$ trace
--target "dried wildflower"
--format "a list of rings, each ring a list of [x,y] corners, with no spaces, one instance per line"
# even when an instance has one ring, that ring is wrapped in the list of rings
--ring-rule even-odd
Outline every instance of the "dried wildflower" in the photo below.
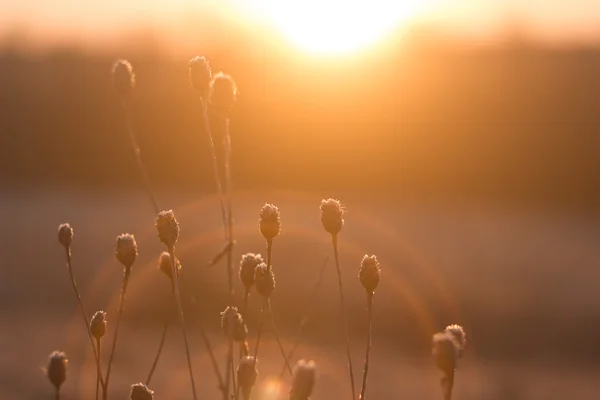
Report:
[[[345,211],[341,205],[340,201],[335,199],[330,198],[326,200],[322,200],[320,205],[321,215],[321,221],[323,226],[326,231],[333,235],[337,235],[341,230],[344,224],[343,215]]]
[[[118,236],[116,240],[116,251],[115,253],[117,260],[127,268],[131,268],[136,259],[138,254],[138,250],[136,241],[134,235],[127,233],[125,233]]]
[[[140,382],[132,385],[130,392],[130,400],[154,400],[154,395],[153,397],[154,392],[151,390],[144,384]]]
[[[90,323],[90,331],[93,337],[99,340],[105,335],[107,327],[106,312],[102,311],[97,311],[93,316]]]
[[[274,239],[279,233],[281,225],[280,220],[280,214],[278,209],[275,205],[269,204],[265,204],[262,208],[260,212],[260,230],[263,235],[267,241]]]
[[[158,267],[160,271],[164,273],[169,279],[173,279],[171,262],[171,258],[169,252],[162,252],[159,257]],[[176,256],[176,265],[177,275],[179,276],[181,272],[182,266],[178,258]]]
[[[227,118],[232,109],[237,98],[237,86],[232,77],[221,72],[219,72],[212,79],[209,86],[209,101],[212,108],[219,115],[225,118]]]
[[[446,327],[444,333],[450,333],[454,338],[459,346],[459,350],[458,354],[459,358],[461,357],[467,342],[466,334],[462,326],[455,324]]]
[[[243,342],[247,339],[248,330],[246,324],[244,323],[242,315],[238,311],[237,307],[227,307],[221,314],[221,326],[222,330],[228,337],[231,336],[235,342]]]
[[[240,264],[239,273],[239,277],[241,281],[244,285],[248,292],[254,284],[254,277],[256,268],[259,264],[265,262],[260,254],[248,253],[243,255]]]
[[[367,292],[367,294],[372,295],[376,289],[379,283],[381,274],[381,269],[378,261],[376,256],[374,255],[371,256],[365,255],[362,260],[358,276],[361,283]]]
[[[447,376],[453,376],[454,370],[456,369],[456,365],[459,353],[460,346],[452,334],[447,332],[440,332],[442,333],[437,333],[433,336],[432,353],[435,359],[437,367]]]
[[[67,369],[68,361],[65,353],[59,351],[55,351],[50,354],[49,359],[48,365],[46,371],[48,378],[52,385],[56,388],[57,392],[66,380],[67,374]]]
[[[135,76],[133,72],[133,68],[129,61],[125,60],[117,60],[113,65],[112,71],[113,83],[116,90],[122,94],[127,94],[131,92],[135,85]]]
[[[200,56],[196,56],[188,62],[189,70],[189,76],[191,84],[194,88],[202,93],[204,93],[208,91],[210,83],[212,79],[212,75],[209,62],[205,57]]]
[[[312,393],[317,377],[316,364],[312,361],[299,360],[294,369],[292,386],[289,393],[290,400],[308,400]]]
[[[254,277],[256,288],[259,294],[265,298],[269,298],[272,294],[274,290],[276,284],[273,269],[269,269],[265,263],[260,263],[256,268]]]
[[[249,399],[252,389],[256,382],[258,378],[258,371],[257,366],[258,360],[255,361],[255,358],[251,356],[247,356],[240,359],[237,370],[237,374],[238,384],[242,392],[244,399]]]
[[[58,231],[58,239],[60,244],[67,249],[69,249],[72,243],[74,233],[72,228],[71,227],[68,223],[64,223],[59,226]]]
[[[162,243],[168,247],[172,247],[177,242],[179,235],[179,225],[176,219],[172,210],[162,211],[156,216],[155,225],[158,232],[158,236]]]

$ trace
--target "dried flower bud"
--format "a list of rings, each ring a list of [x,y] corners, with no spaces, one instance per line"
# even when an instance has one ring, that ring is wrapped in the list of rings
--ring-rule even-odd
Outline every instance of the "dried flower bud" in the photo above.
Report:
[[[144,384],[140,382],[132,385],[130,392],[130,400],[154,400],[154,392],[151,390]]]
[[[133,68],[131,64],[126,60],[117,60],[113,65],[112,73],[113,79],[113,83],[116,90],[122,94],[127,94],[131,92],[135,85],[135,76],[133,72]]]
[[[265,204],[262,208],[260,214],[260,230],[263,235],[267,241],[274,239],[279,233],[281,225],[280,220],[280,214],[278,209],[275,205],[269,204]]]
[[[172,247],[177,242],[179,235],[179,225],[176,219],[172,210],[162,211],[156,216],[155,225],[158,232],[158,236],[162,243],[168,247]]]
[[[131,268],[136,259],[138,254],[138,250],[136,241],[134,235],[127,233],[125,233],[118,236],[116,240],[116,251],[115,253],[117,260],[127,268]]]
[[[68,223],[64,223],[59,226],[58,231],[58,239],[60,244],[67,249],[69,249],[72,243],[74,233],[72,228],[71,227]]]
[[[333,235],[337,235],[341,230],[344,224],[343,215],[345,211],[338,200],[329,198],[331,199],[321,201],[320,209],[321,211],[321,221],[323,226],[326,231]]]
[[[93,337],[99,340],[105,335],[107,327],[106,312],[102,311],[97,311],[93,316],[90,323],[90,331]]]
[[[361,283],[367,292],[367,294],[372,295],[376,289],[379,283],[381,274],[381,270],[376,256],[374,255],[371,256],[365,255],[362,260],[358,276]]]
[[[67,374],[67,369],[68,361],[65,353],[59,351],[55,351],[50,354],[49,359],[48,365],[46,370],[48,378],[53,386],[58,390],[66,380]]]
[[[205,57],[200,56],[196,56],[188,62],[189,68],[189,76],[191,84],[194,88],[202,93],[204,93],[208,91],[210,83],[212,79],[212,75],[209,62]]]
[[[231,111],[237,98],[237,86],[234,80],[228,75],[220,72],[215,75],[210,83],[209,101],[212,108],[218,115],[227,119]]]
[[[238,311],[237,307],[227,307],[221,314],[221,327],[223,332],[229,337],[231,336],[234,341],[239,342],[243,342],[247,339],[248,330],[246,324],[244,323],[242,315]]]
[[[168,252],[164,252],[160,254],[159,259],[158,266],[161,272],[162,272],[168,277],[172,280],[173,278],[171,260],[170,254]],[[179,277],[182,267],[180,261],[176,258],[176,264],[177,274]]]
[[[437,333],[433,336],[432,351],[437,367],[447,376],[451,376],[456,368],[456,365],[460,346],[452,334],[447,332]]]
[[[292,386],[289,393],[290,400],[308,400],[312,393],[317,377],[316,364],[312,361],[299,360],[294,368]]]
[[[461,357],[467,342],[466,336],[466,332],[464,330],[462,326],[455,324],[446,327],[445,332],[451,334],[459,345],[459,350],[458,354],[459,358]]]
[[[251,356],[247,356],[240,359],[237,370],[237,374],[238,384],[241,389],[242,393],[244,399],[249,399],[253,388],[258,378],[258,371],[257,366],[258,360],[255,361],[255,358]]]
[[[261,263],[256,267],[254,280],[255,280],[256,289],[260,295],[268,299],[272,294],[276,285],[274,273],[272,268],[269,269],[265,263]]]
[[[243,255],[240,264],[239,273],[239,277],[241,281],[244,285],[248,292],[253,285],[254,281],[255,269],[259,264],[264,262],[263,257],[259,254],[248,253]]]

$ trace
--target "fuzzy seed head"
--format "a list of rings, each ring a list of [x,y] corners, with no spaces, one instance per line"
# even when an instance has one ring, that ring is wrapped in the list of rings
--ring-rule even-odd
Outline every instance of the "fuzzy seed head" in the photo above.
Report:
[[[237,98],[237,86],[232,77],[221,72],[218,72],[213,78],[209,86],[209,101],[212,108],[217,114],[223,118],[228,118],[231,111]]]
[[[444,332],[451,334],[459,345],[459,349],[458,356],[461,357],[467,343],[467,336],[465,331],[462,326],[455,324],[446,327]]]
[[[221,314],[221,327],[223,332],[227,337],[231,337],[234,341],[239,342],[243,342],[246,340],[248,332],[246,324],[244,323],[242,315],[238,311],[237,307],[227,307]]]
[[[447,332],[442,332],[434,334],[432,344],[432,352],[437,366],[446,376],[450,376],[456,368],[457,361],[459,356],[460,346],[452,334]]]
[[[154,400],[154,392],[151,390],[144,384],[140,382],[132,385],[130,392],[130,400]]]
[[[113,81],[114,86],[117,91],[122,94],[129,94],[135,86],[135,76],[132,65],[126,60],[117,60],[113,65],[112,71]]]
[[[290,400],[308,400],[312,393],[317,377],[316,364],[312,361],[299,360],[294,368],[293,375],[293,380],[289,395]]]
[[[240,359],[239,364],[237,370],[237,374],[238,384],[240,387],[244,398],[249,398],[253,387],[258,379],[258,371],[257,366],[258,360],[255,361],[255,358],[251,356],[247,356]]]
[[[69,249],[71,246],[74,234],[72,227],[67,223],[66,223],[59,225],[58,232],[58,240],[61,245],[67,249]]]
[[[189,76],[191,84],[195,89],[199,91],[203,94],[209,90],[210,83],[212,79],[212,75],[209,62],[205,57],[200,56],[196,56],[188,62],[189,68]]]
[[[381,275],[381,269],[378,261],[376,256],[374,255],[371,256],[365,255],[362,260],[358,276],[361,283],[367,292],[367,294],[372,295],[376,289],[379,283]]]
[[[256,267],[254,280],[255,280],[256,289],[260,295],[266,298],[270,298],[274,290],[276,283],[274,274],[272,268],[269,269],[265,263],[261,263]]]
[[[138,253],[138,249],[136,241],[134,235],[127,233],[125,233],[118,236],[116,240],[116,250],[115,255],[119,262],[128,269],[130,269],[135,261],[137,257]]]
[[[168,278],[172,280],[173,278],[171,260],[170,254],[167,252],[160,253],[158,265],[160,271],[165,274]],[[180,261],[176,258],[176,266],[177,274],[179,277],[182,267]]]
[[[263,235],[267,241],[274,239],[278,235],[280,231],[281,226],[280,217],[280,213],[278,209],[275,205],[269,204],[265,204],[262,208],[260,212],[260,230]]]
[[[48,364],[46,370],[48,378],[53,386],[58,390],[66,380],[67,374],[67,369],[68,361],[65,353],[59,351],[55,351],[50,354]]]
[[[256,268],[259,264],[265,262],[260,254],[248,253],[243,255],[240,264],[239,273],[239,277],[241,281],[244,285],[248,292],[254,284],[254,277]]]
[[[172,210],[162,211],[156,216],[155,225],[157,229],[159,238],[163,244],[170,248],[176,243],[179,237],[179,225],[176,219]]]
[[[95,339],[99,340],[105,335],[107,327],[106,312],[102,311],[97,311],[93,316],[90,323],[90,331],[92,335]]]
[[[323,200],[322,199],[320,207],[321,215],[321,221],[324,228],[328,232],[333,235],[337,235],[341,230],[344,224],[343,216],[345,211],[341,204],[339,200],[334,199],[330,198],[331,199]]]

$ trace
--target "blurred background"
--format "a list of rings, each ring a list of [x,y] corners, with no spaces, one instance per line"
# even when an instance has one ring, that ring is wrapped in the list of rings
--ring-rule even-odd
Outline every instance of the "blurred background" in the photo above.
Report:
[[[348,208],[341,246],[356,370],[361,370],[366,328],[365,296],[355,277],[363,253],[379,255],[385,277],[375,300],[375,340],[370,391],[373,398],[436,398],[439,377],[429,358],[431,334],[452,322],[465,325],[471,343],[457,376],[456,398],[526,399],[596,398],[600,324],[598,293],[600,182],[600,5],[591,0],[565,2],[434,0],[347,2],[336,1],[198,0],[108,1],[100,2],[19,0],[0,4],[0,208],[5,225],[0,241],[4,262],[0,275],[1,348],[8,354],[0,363],[0,397],[8,399],[37,399],[51,392],[40,371],[49,352],[58,347],[70,354],[72,371],[64,392],[67,399],[84,398],[93,390],[94,368],[55,234],[58,224],[67,221],[75,227],[74,268],[88,309],[107,309],[110,323],[115,319],[121,273],[113,256],[115,236],[125,230],[135,234],[141,247],[124,320],[114,395],[125,398],[129,384],[146,378],[169,306],[167,281],[155,269],[161,247],[154,233],[152,208],[146,197],[130,147],[119,97],[111,85],[111,67],[115,59],[126,58],[133,64],[138,82],[132,96],[132,119],[160,207],[174,209],[182,227],[180,255],[185,271],[185,305],[194,339],[199,385],[209,399],[217,395],[197,329],[200,320],[210,331],[218,352],[225,352],[216,314],[226,306],[224,265],[208,269],[203,266],[224,244],[207,138],[202,129],[198,95],[189,85],[187,60],[199,54],[208,57],[214,70],[231,74],[239,86],[239,98],[231,118],[237,261],[242,253],[264,251],[256,220],[262,203],[271,202],[281,207],[283,232],[273,249],[278,288],[273,307],[288,346],[306,309],[314,310],[298,355],[317,360],[322,376],[314,398],[340,398],[348,395],[334,268],[330,261],[319,296],[310,296],[325,256],[331,255],[330,240],[319,223],[319,199],[337,196]],[[174,326],[154,386],[159,398],[190,399],[179,328]],[[281,363],[268,330],[258,399],[285,398],[286,388],[274,382]],[[256,298],[248,317],[251,338],[258,324],[259,305]]]

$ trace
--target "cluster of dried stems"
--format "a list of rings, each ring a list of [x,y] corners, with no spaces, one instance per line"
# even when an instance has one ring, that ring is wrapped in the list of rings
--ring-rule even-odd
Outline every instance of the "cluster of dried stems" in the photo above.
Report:
[[[199,329],[213,368],[223,400],[240,399],[249,400],[257,380],[260,343],[266,320],[275,336],[283,359],[280,380],[287,371],[293,377],[289,393],[289,400],[308,400],[312,394],[317,375],[315,362],[300,360],[292,367],[290,361],[299,343],[310,312],[310,305],[306,310],[290,349],[286,352],[278,331],[273,309],[272,295],[276,287],[275,272],[273,265],[273,245],[281,230],[281,217],[278,207],[266,203],[259,212],[259,229],[265,239],[266,261],[261,254],[248,253],[242,256],[237,273],[244,290],[241,308],[235,306],[233,251],[234,244],[234,222],[232,210],[231,144],[229,117],[237,97],[237,86],[230,76],[220,73],[213,76],[207,58],[196,57],[189,61],[189,76],[192,87],[198,92],[203,128],[209,139],[216,187],[220,205],[225,242],[223,247],[207,265],[213,266],[225,259],[228,287],[228,303],[221,315],[220,321],[222,330],[228,345],[223,374],[202,323]],[[154,209],[157,236],[167,249],[159,256],[158,268],[170,281],[170,296],[178,316],[184,342],[193,399],[197,400],[197,395],[180,285],[182,266],[175,252],[180,233],[179,224],[172,210],[161,211],[142,160],[129,109],[130,95],[136,83],[131,63],[120,59],[113,65],[113,83],[120,96],[128,135],[141,178]],[[102,368],[102,352],[107,330],[107,313],[99,310],[89,319],[75,279],[72,264],[73,230],[69,224],[61,224],[58,231],[58,238],[65,251],[68,272],[90,342],[96,365],[95,399],[107,400],[112,369],[131,272],[138,254],[138,247],[134,236],[127,233],[117,236],[115,256],[123,268],[123,274],[118,311],[106,368]],[[338,239],[344,225],[344,209],[338,200],[328,199],[320,203],[320,217],[324,230],[330,234],[339,289],[340,309],[352,400],[364,400],[367,386],[372,338],[373,297],[380,281],[381,270],[377,256],[364,255],[358,271],[358,279],[365,290],[368,316],[368,335],[361,387],[356,386],[351,354],[342,272],[340,265]],[[433,354],[437,365],[444,374],[441,383],[445,400],[451,398],[457,360],[461,357],[467,339],[464,331],[459,325],[452,325],[433,336]],[[154,399],[154,393],[149,387],[163,350],[171,320],[169,312],[165,320],[156,354],[145,383],[132,384],[129,397],[133,400]],[[46,373],[53,386],[56,400],[60,398],[60,390],[67,377],[67,356],[55,350],[50,356]],[[253,286],[261,299],[261,311],[253,350],[249,344],[246,320],[249,299]],[[328,262],[326,258],[310,298],[315,297],[321,285]],[[218,156],[217,143],[222,146],[222,156]]]

